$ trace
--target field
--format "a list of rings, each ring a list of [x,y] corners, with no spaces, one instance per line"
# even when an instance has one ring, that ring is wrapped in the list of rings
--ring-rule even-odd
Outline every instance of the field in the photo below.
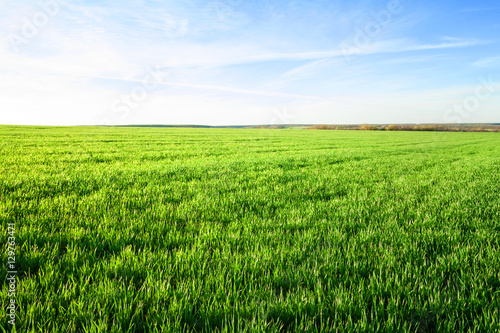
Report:
[[[499,332],[500,326],[500,135],[496,133],[333,131],[246,129],[106,128],[89,127],[59,128],[1,126],[0,131],[0,210],[2,253],[1,275],[7,276],[9,224],[15,223],[16,315],[15,329],[8,321],[9,282],[3,278],[0,296],[2,303],[0,327],[6,331],[31,332],[331,332]]]

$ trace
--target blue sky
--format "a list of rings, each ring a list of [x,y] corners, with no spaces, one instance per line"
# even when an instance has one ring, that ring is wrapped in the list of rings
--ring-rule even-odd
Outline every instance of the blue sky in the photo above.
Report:
[[[287,1],[267,0],[87,1],[71,0],[13,1],[0,0],[0,124],[78,125],[85,124],[203,124],[214,125],[316,123],[322,124],[385,123],[500,122],[500,3],[493,1],[349,1],[303,0]]]

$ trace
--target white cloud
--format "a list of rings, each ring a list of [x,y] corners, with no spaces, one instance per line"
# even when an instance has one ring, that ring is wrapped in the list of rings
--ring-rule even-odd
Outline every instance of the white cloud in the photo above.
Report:
[[[478,60],[473,63],[474,66],[483,67],[500,67],[500,56],[496,56],[498,57],[491,57],[483,58]]]
[[[475,40],[462,40],[458,39],[453,42],[447,42],[436,44],[419,44],[406,40],[396,40],[374,43],[364,48],[355,48],[319,53],[308,53],[309,59],[318,57],[321,60],[314,60],[306,64],[294,68],[282,74],[281,79],[287,79],[305,77],[319,73],[326,68],[330,68],[334,67],[348,69],[352,71],[354,66],[351,65],[351,60],[347,61],[344,57],[361,56],[380,54],[410,53],[414,51],[435,50],[441,49],[460,48],[469,47],[485,43],[485,41]],[[417,58],[423,60],[426,56],[420,56]]]
[[[466,12],[473,12],[490,11],[496,11],[500,10],[500,7],[477,7],[473,8],[465,8],[459,11]]]

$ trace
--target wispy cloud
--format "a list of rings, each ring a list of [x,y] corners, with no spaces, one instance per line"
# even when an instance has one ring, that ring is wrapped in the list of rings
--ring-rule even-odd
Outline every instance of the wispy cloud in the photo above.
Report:
[[[329,99],[316,96],[310,96],[298,94],[292,94],[276,92],[251,90],[228,87],[213,85],[208,85],[187,83],[181,82],[159,81],[158,85],[181,87],[205,90],[208,90],[225,92],[241,94],[252,95],[268,97],[285,98],[299,99],[314,100],[322,100],[324,101]],[[110,77],[100,76],[95,76],[91,77],[87,76],[81,76],[94,79],[103,79],[121,81],[142,83],[143,80],[127,78]]]
[[[473,65],[479,67],[500,67],[500,56],[496,56],[498,57],[489,57],[480,59],[474,62]]]
[[[415,44],[411,42],[403,40],[399,40],[375,43],[369,47],[362,49],[354,48],[346,50],[339,50],[328,52],[313,54],[322,59],[316,60],[292,69],[282,74],[281,78],[285,79],[317,73],[323,68],[333,66],[349,67],[349,65],[341,60],[345,55],[354,56],[361,56],[381,54],[409,53],[415,51],[433,50],[457,48],[464,48],[489,43],[488,41],[474,40],[465,40],[457,39],[452,42],[446,42],[435,44]]]
[[[418,45],[410,47],[403,51],[431,50],[439,49],[458,48],[470,47],[472,46],[481,45],[491,43],[491,41],[473,40],[462,40],[464,41],[450,42],[446,42],[438,44],[428,44]]]
[[[480,7],[470,8],[466,8],[459,10],[462,12],[474,12],[491,11],[495,11],[500,10],[500,6],[496,6],[498,7]]]
[[[243,56],[225,57],[216,54],[211,57],[210,54],[206,56],[188,59],[177,59],[169,62],[167,67],[220,67],[245,64],[261,63],[279,61],[305,61],[312,60],[316,63],[309,67],[313,67],[317,64],[326,63],[325,59],[338,57],[353,56],[359,56],[389,53],[399,53],[424,50],[430,50],[471,47],[478,45],[490,43],[489,41],[475,40],[460,40],[452,42],[446,42],[435,44],[415,44],[407,40],[389,40],[391,41],[378,42],[363,48],[358,48],[354,47],[347,49],[336,49],[320,51],[298,52],[268,53]]]

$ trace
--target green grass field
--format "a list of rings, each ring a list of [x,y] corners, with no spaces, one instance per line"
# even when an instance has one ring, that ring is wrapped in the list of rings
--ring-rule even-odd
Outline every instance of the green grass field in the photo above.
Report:
[[[1,287],[2,315],[0,326],[4,331],[35,332],[395,332],[499,332],[500,326],[500,135],[496,133],[383,132],[353,131],[63,127],[57,128],[1,126],[0,131],[0,211],[2,251],[2,277],[7,275],[9,223],[15,223],[17,316],[15,328],[8,323],[9,283],[3,278]]]

